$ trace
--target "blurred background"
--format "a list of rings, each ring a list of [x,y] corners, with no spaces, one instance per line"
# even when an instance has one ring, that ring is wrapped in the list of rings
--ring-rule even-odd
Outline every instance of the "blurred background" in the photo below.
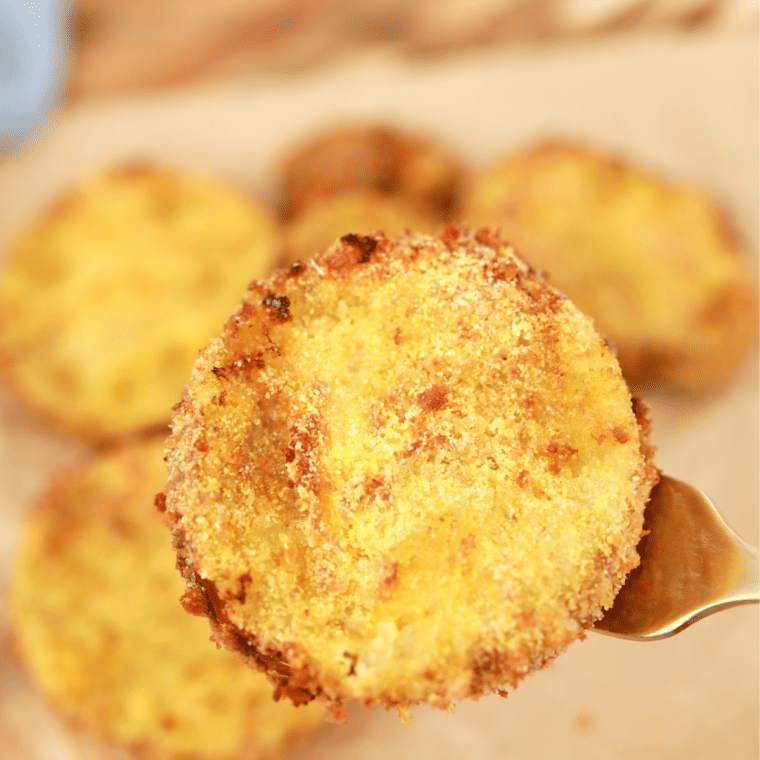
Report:
[[[16,233],[84,173],[120,160],[145,157],[210,169],[263,195],[279,156],[330,121],[351,116],[416,128],[443,139],[473,168],[545,133],[574,136],[620,153],[671,178],[701,187],[725,206],[756,266],[758,231],[758,40],[760,5],[756,0],[213,0],[0,0],[0,263]],[[334,727],[292,756],[301,760],[407,759],[559,760],[758,760],[758,608],[748,606],[714,615],[668,641],[641,645],[594,634],[503,699],[494,697],[461,705],[453,715],[420,707],[408,732],[392,715],[357,708],[346,727]],[[650,398],[659,465],[670,475],[692,482],[712,496],[737,532],[758,543],[758,384],[756,356],[721,393],[701,398]],[[0,598],[6,593],[11,561],[24,518],[55,475],[87,453],[87,446],[52,436],[0,387]],[[101,750],[84,750],[44,701],[7,646],[7,625],[0,605],[0,760],[100,760]]]
[[[319,68],[370,49],[387,50],[412,61],[439,60],[486,48],[557,46],[622,35],[751,33],[758,28],[758,3],[753,0],[457,0],[153,0],[38,0],[0,0],[0,152],[8,152],[45,126],[53,111],[112,96],[170,89],[201,81],[258,74],[276,77]]]

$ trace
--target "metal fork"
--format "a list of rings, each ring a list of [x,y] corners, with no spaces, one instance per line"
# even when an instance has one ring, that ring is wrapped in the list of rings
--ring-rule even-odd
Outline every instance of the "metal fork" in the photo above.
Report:
[[[758,594],[758,550],[740,538],[730,529],[708,497],[700,490],[674,478],[663,476],[653,492],[645,513],[644,529],[648,531],[637,547],[642,562],[630,574],[612,606],[595,626],[596,631],[631,640],[649,641],[674,635],[705,616],[733,606],[760,601]]]

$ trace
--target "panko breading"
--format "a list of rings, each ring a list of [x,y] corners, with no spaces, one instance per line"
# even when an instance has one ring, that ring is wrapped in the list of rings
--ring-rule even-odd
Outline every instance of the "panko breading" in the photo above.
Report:
[[[535,144],[492,165],[473,180],[472,195],[462,216],[472,224],[492,226],[519,249],[533,266],[548,271],[550,281],[596,321],[597,327],[615,344],[624,376],[632,386],[649,391],[701,392],[728,382],[757,342],[757,289],[750,265],[723,213],[701,193],[666,181],[623,161],[606,157],[579,145],[556,141]]]
[[[463,192],[464,170],[461,160],[448,148],[424,135],[413,134],[393,128],[366,124],[350,124],[328,128],[290,151],[279,167],[279,212],[282,220],[286,223],[299,216],[314,203],[323,198],[346,191],[371,190],[396,197],[418,213],[437,223],[450,221],[456,213]]]
[[[635,565],[645,503],[657,475],[646,439],[646,411],[635,408],[614,356],[591,322],[486,229],[475,233],[449,225],[439,236],[346,236],[306,264],[252,285],[243,304],[199,358],[177,411],[168,444],[167,522],[174,533],[180,568],[188,584],[187,610],[208,616],[216,639],[277,679],[280,692],[297,702],[321,696],[340,719],[344,700],[400,707],[420,702],[446,707],[459,698],[503,690],[553,658],[599,618]]]
[[[64,195],[50,211],[28,227],[13,244],[0,279],[0,375],[40,416],[67,434],[92,440],[108,438],[134,430],[167,423],[198,353],[238,303],[251,276],[267,276],[280,253],[281,237],[273,218],[257,201],[213,178],[198,173],[135,165],[105,171]]]
[[[321,199],[285,228],[284,263],[288,265],[299,261],[305,261],[326,248],[342,235],[351,233],[364,235],[380,230],[389,235],[396,235],[409,231],[434,233],[438,226],[394,197],[368,191],[353,191]]]
[[[26,526],[10,596],[10,614],[18,650],[45,696],[73,724],[108,741],[130,747],[149,760],[189,759],[238,760],[276,756],[285,746],[314,732],[322,720],[321,710],[274,702],[271,688],[264,675],[256,674],[210,642],[206,624],[187,615],[179,601],[185,587],[177,573],[170,539],[154,504],[154,494],[166,484],[162,439],[127,446],[88,462],[57,481]]]

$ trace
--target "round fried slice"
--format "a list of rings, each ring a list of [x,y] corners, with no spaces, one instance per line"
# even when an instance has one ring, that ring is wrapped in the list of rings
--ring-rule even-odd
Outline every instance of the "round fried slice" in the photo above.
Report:
[[[209,616],[216,639],[280,681],[280,691],[298,702],[318,695],[339,707],[345,699],[399,706],[420,702],[446,707],[455,699],[503,689],[551,660],[599,617],[636,563],[644,505],[657,474],[644,439],[645,413],[637,415],[615,359],[590,321],[487,230],[474,233],[449,225],[438,238],[421,234],[394,238],[348,235],[312,261],[253,285],[243,305],[201,355],[172,424],[166,513],[192,600],[189,610]]]
[[[287,222],[300,215],[319,199],[346,191],[364,189],[395,196],[413,209],[437,223],[450,221],[457,211],[462,194],[465,172],[461,160],[449,149],[426,135],[413,134],[391,127],[367,124],[348,124],[327,128],[291,150],[279,167],[279,211],[282,221]]]
[[[472,193],[463,216],[472,223],[495,226],[523,253],[533,266],[549,271],[550,281],[597,321],[597,327],[615,344],[624,376],[632,386],[651,391],[701,392],[729,381],[757,341],[757,289],[750,265],[723,213],[701,193],[669,182],[621,160],[606,157],[580,145],[555,141],[538,143],[492,165],[473,181]]]
[[[386,235],[395,235],[410,231],[433,233],[437,227],[428,217],[418,213],[396,198],[371,191],[353,191],[327,197],[318,201],[285,229],[285,250],[284,263],[288,265],[300,260],[305,261],[326,248],[342,235],[351,233],[364,235],[381,229]]]
[[[185,586],[177,573],[169,536],[154,505],[154,494],[165,485],[166,474],[162,439],[127,446],[80,466],[56,482],[27,524],[10,593],[10,615],[19,651],[43,693],[68,720],[91,734],[139,750],[138,755],[153,760],[192,759],[234,760],[272,756],[297,739],[310,735],[323,720],[317,705],[296,709],[289,703],[275,703],[265,676],[255,673],[209,641],[207,625],[187,615],[179,602]]]
[[[250,277],[268,275],[280,252],[281,238],[272,217],[257,201],[217,180],[204,175],[165,168],[132,165],[108,170],[74,188],[22,233],[10,249],[4,272],[0,276],[0,370],[9,384],[39,415],[68,434],[92,440],[111,437],[136,429],[167,423],[199,350],[218,329],[240,299]]]

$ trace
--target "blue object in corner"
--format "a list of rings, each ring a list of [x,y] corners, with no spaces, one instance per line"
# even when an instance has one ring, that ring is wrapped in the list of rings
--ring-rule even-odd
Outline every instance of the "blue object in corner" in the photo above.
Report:
[[[66,49],[64,19],[69,5],[61,0],[0,0],[0,154],[20,146],[48,121],[56,106],[62,84]]]

